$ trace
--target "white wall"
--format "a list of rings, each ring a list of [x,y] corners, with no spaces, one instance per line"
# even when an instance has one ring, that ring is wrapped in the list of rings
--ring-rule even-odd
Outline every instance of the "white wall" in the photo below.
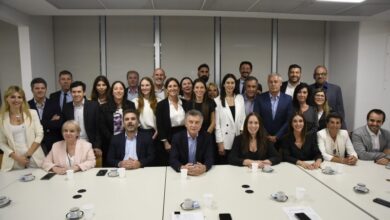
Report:
[[[19,45],[18,36],[18,30],[17,26],[1,21],[0,22],[0,85],[2,100],[3,102],[4,91],[11,85],[22,85],[20,61]]]
[[[314,69],[317,65],[324,65],[325,47],[325,22],[321,21],[288,20],[278,20],[278,45],[277,72],[281,74],[285,82],[288,78],[288,67],[292,64],[299,64],[302,68],[302,81],[311,84],[314,82],[312,74]]]
[[[47,96],[52,92],[56,91],[56,76],[54,62],[54,51],[53,32],[53,28],[52,17],[46,16],[31,16],[29,27],[30,33],[31,61],[32,77],[41,77],[45,79],[48,85],[48,89]]]
[[[356,95],[355,93],[356,89],[357,61],[359,30],[359,22],[331,22],[329,26],[329,56],[328,77],[328,81],[338,85],[341,87],[343,95],[343,100],[347,126],[348,130],[352,130],[354,127],[355,106],[356,102]]]
[[[358,58],[356,86],[356,103],[354,111],[355,111],[355,128],[366,124],[366,115],[369,110],[373,108],[381,108],[390,117],[390,46],[390,22],[367,22],[360,22],[359,29],[358,54]],[[384,124],[384,128],[390,129],[389,117]]]

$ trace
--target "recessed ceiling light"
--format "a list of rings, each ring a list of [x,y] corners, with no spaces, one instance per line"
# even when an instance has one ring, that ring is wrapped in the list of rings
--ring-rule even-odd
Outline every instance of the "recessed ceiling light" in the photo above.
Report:
[[[367,0],[317,0],[315,1],[322,2],[333,2],[348,3],[361,3]]]

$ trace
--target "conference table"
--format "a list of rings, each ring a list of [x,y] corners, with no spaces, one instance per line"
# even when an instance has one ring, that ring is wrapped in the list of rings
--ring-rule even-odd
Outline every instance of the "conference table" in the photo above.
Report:
[[[0,172],[0,195],[10,197],[13,202],[8,206],[0,209],[0,219],[63,219],[71,207],[82,207],[88,204],[93,204],[95,214],[92,220],[109,219],[139,219],[152,220],[156,219],[171,220],[173,212],[178,211],[182,214],[191,213],[200,213],[208,220],[217,220],[219,213],[230,213],[234,220],[267,219],[288,219],[287,210],[310,210],[314,212],[313,219],[369,219],[377,218],[386,219],[385,212],[389,213],[386,207],[377,207],[373,210],[353,200],[353,196],[360,197],[371,197],[364,200],[367,202],[381,193],[389,194],[388,182],[384,184],[377,183],[378,179],[368,180],[381,175],[381,179],[385,178],[389,170],[385,170],[382,174],[374,174],[358,181],[366,183],[371,191],[365,195],[355,194],[344,177],[348,177],[349,167],[344,168],[344,172],[339,175],[323,175],[319,170],[313,171],[302,170],[297,166],[285,162],[275,166],[273,173],[265,173],[260,170],[253,172],[248,168],[228,165],[217,165],[201,176],[184,178],[170,167],[152,167],[126,171],[125,178],[102,176],[95,176],[101,168],[96,168],[83,172],[75,173],[73,180],[67,180],[66,175],[57,175],[49,180],[39,180],[47,173],[40,169],[5,172]],[[192,211],[185,211],[180,208],[180,204],[187,198],[200,202],[200,208]],[[288,197],[287,202],[278,202],[270,198],[271,194],[282,190]],[[37,178],[30,182],[22,182],[17,179],[25,173],[31,173]],[[306,189],[305,196],[301,199],[296,198],[296,187],[302,187]],[[204,199],[205,194],[212,195],[213,202],[211,206],[206,206]],[[358,165],[365,169],[370,169],[370,165],[366,167],[360,160]],[[346,185],[344,190],[338,186],[341,182]],[[383,187],[377,192],[373,185]],[[378,209],[381,215],[371,215]],[[74,199],[73,195],[81,195],[80,199]],[[79,193],[79,189],[85,189],[86,192]],[[362,173],[354,171],[357,177]],[[352,179],[350,183],[354,185],[356,181]],[[252,190],[254,193],[247,193],[246,190]],[[329,185],[325,184],[324,178],[328,181]],[[376,206],[373,202],[367,205]],[[242,188],[246,184],[250,188]],[[349,190],[344,194],[339,192]],[[379,196],[385,199],[389,197]]]
[[[327,166],[331,167],[338,172],[334,175],[325,175],[319,170],[303,170],[312,176],[332,190],[372,216],[377,219],[390,219],[390,208],[384,206],[373,202],[373,199],[377,198],[381,198],[390,202],[390,169],[386,169],[385,166],[376,164],[372,161],[368,161],[358,160],[357,164],[354,166],[345,165],[326,161],[321,164],[323,168]],[[356,193],[352,188],[359,183],[365,184],[370,191],[366,194],[362,194]]]

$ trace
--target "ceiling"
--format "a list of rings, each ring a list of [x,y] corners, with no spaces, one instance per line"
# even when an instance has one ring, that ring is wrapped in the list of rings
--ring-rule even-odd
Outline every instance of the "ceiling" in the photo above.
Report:
[[[390,20],[390,0],[367,0],[362,3],[341,3],[319,2],[315,0],[0,0],[0,3],[29,15],[48,15],[52,16],[61,15],[176,15],[199,16],[266,17],[276,17],[280,18],[289,17],[305,19],[311,18],[315,19],[334,20],[360,20],[376,18]]]

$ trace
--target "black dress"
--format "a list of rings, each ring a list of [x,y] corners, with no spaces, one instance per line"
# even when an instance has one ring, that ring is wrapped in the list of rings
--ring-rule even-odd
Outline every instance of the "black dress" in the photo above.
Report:
[[[305,137],[305,141],[302,146],[301,148],[298,148],[295,143],[295,138],[293,134],[286,135],[281,141],[281,145],[283,160],[291,163],[295,165],[298,160],[304,161],[309,160],[313,160],[322,159],[322,156],[320,151],[319,150],[317,142],[317,137],[316,133],[308,133]]]

